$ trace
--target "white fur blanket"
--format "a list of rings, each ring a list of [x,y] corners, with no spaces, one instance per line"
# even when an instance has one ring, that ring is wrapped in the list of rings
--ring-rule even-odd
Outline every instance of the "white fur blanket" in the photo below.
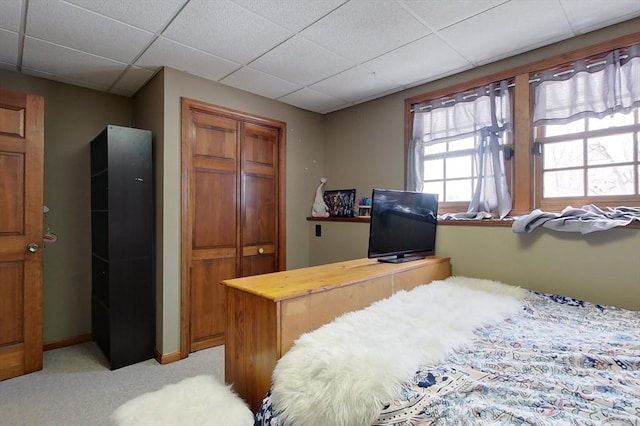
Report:
[[[120,406],[111,416],[111,423],[120,426],[172,426],[179,425],[202,426],[250,426],[254,424],[253,414],[244,401],[232,391],[229,386],[220,383],[211,375],[201,375],[183,380],[178,383],[167,385],[157,391],[146,393]]]
[[[441,362],[449,351],[468,343],[473,336],[473,329],[500,321],[521,309],[521,301],[527,290],[492,281],[461,277],[452,277],[443,281],[435,281],[408,291],[401,291],[364,309],[341,316],[333,322],[300,337],[290,351],[281,358],[274,371],[271,400],[282,424],[311,426],[348,425],[371,425],[383,406],[397,396],[403,383],[410,379],[420,365],[431,365]]]

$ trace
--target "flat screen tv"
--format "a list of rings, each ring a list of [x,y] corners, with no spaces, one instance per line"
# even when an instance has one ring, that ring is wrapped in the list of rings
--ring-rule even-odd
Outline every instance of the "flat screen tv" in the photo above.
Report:
[[[368,252],[368,258],[375,258],[379,261],[396,263],[420,259],[435,253],[438,199],[438,195],[434,194],[384,189],[373,189]]]

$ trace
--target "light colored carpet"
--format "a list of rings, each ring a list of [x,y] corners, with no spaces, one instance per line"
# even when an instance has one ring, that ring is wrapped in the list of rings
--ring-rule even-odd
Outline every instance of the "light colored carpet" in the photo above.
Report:
[[[186,378],[207,374],[216,378],[220,383],[224,383],[224,345],[192,353],[184,360],[164,365],[159,364],[154,359],[112,371],[108,369],[105,358],[95,344],[92,342],[44,352],[44,370],[0,382],[0,425],[7,426],[81,426],[105,426],[110,424],[109,417],[120,405],[145,393],[155,391],[166,385],[179,382]]]

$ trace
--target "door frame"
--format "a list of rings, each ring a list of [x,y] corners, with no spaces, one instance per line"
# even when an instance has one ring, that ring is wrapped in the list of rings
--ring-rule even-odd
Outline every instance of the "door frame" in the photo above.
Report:
[[[193,189],[190,179],[192,172],[192,151],[190,142],[193,135],[189,134],[189,115],[191,111],[200,111],[240,121],[276,128],[279,132],[278,151],[278,203],[279,207],[278,216],[278,271],[286,270],[286,162],[286,123],[281,121],[259,116],[209,103],[185,97],[181,97],[181,230],[180,314],[180,359],[187,358],[191,350],[190,344],[191,314],[191,291],[190,287],[191,277],[190,267],[192,259],[192,237],[193,213],[190,208],[190,201]]]

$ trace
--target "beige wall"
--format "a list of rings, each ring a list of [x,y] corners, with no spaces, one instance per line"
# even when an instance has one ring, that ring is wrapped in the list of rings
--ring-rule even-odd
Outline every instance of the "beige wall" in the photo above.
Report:
[[[159,102],[157,92],[163,88],[163,130],[156,134],[157,165],[162,171],[157,174],[159,180],[156,185],[160,192],[156,197],[162,200],[161,211],[157,217],[159,221],[157,239],[160,247],[157,260],[159,267],[157,280],[161,283],[161,299],[157,301],[162,306],[161,333],[158,337],[157,348],[163,354],[179,352],[180,276],[181,180],[180,154],[181,134],[181,97],[191,98],[256,115],[282,121],[287,123],[286,147],[286,199],[287,267],[291,269],[308,266],[308,247],[307,225],[305,217],[309,215],[316,187],[324,170],[324,116],[309,112],[165,67],[163,74],[152,81],[157,87],[141,91],[134,104],[134,115],[137,119],[140,109],[144,110],[153,102]],[[157,113],[147,122],[157,124]],[[158,78],[163,79],[162,84],[156,83]]]
[[[513,234],[509,228],[483,228],[464,226],[443,226],[438,229],[438,254],[452,257],[455,273],[499,279],[604,303],[610,303],[640,310],[640,231],[636,229],[608,231],[586,237],[541,231],[537,234],[524,236]],[[404,99],[450,86],[548,57],[635,32],[640,25],[640,18],[631,21],[437,81],[327,115],[326,120],[325,173],[328,180],[327,189],[356,188],[358,197],[371,194],[371,190],[376,187],[404,189]],[[358,223],[343,223],[309,222],[309,264],[319,264],[366,255],[368,226]],[[315,223],[321,223],[323,230],[323,237],[314,237]]]
[[[510,227],[488,227],[452,225],[437,228],[436,255],[451,258],[453,275],[492,279],[534,290],[561,294],[597,303],[613,305],[640,311],[640,229],[616,229],[586,235],[563,233],[540,229],[530,234],[514,234]],[[367,223],[323,222],[310,222],[308,229],[310,242],[309,248],[311,265],[321,264],[366,257],[369,227]],[[322,228],[322,237],[315,237],[315,227],[318,223]]]
[[[162,164],[164,157],[164,147],[162,142],[164,138],[164,71],[162,70],[133,97],[133,126],[146,129],[152,131],[153,155],[155,222],[155,238],[154,242],[155,256],[156,324],[156,348],[162,353],[160,349],[164,333],[163,315],[165,302],[163,287],[163,269],[162,254],[164,250],[164,245],[161,237],[164,214],[163,182],[164,170]]]
[[[44,202],[51,210],[45,217],[44,227],[58,235],[58,241],[44,248],[44,343],[55,342],[91,333],[90,305],[91,283],[90,200],[90,159],[89,142],[108,124],[131,126],[131,99],[0,69],[0,86],[14,90],[41,95],[45,98],[45,171]]]
[[[403,103],[405,98],[491,73],[499,70],[637,31],[640,19],[622,24],[563,43],[324,116],[302,110],[170,69],[160,73],[132,99],[104,93],[0,69],[0,86],[45,96],[45,204],[52,209],[45,219],[45,225],[60,236],[58,242],[44,249],[44,343],[59,341],[90,333],[90,222],[89,141],[108,124],[150,128],[154,135],[157,219],[157,349],[165,355],[179,350],[180,196],[180,97],[183,96],[287,122],[287,261],[289,269],[365,256],[368,233],[367,224],[322,223],[322,237],[315,237],[315,222],[306,222],[320,176],[328,177],[327,189],[356,188],[358,196],[369,195],[373,187],[404,188]],[[507,280],[519,284],[638,309],[640,290],[638,271],[640,244],[639,230],[617,230],[586,237],[561,235],[545,231],[529,236],[516,236],[507,228],[440,227],[437,251],[453,258],[454,273]],[[491,235],[492,251],[479,247]]]

